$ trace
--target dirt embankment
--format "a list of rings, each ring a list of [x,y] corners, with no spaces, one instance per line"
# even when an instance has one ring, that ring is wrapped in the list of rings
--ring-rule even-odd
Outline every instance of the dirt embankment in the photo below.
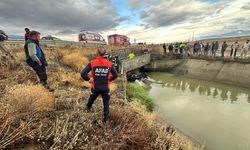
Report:
[[[183,75],[194,78],[202,79],[206,80],[215,81],[231,84],[246,87],[250,87],[250,64],[248,63],[228,62],[216,61],[212,61],[200,60],[190,59],[183,63],[179,66],[175,68],[174,68],[172,72],[177,73],[183,73]]]
[[[81,81],[79,70],[88,63],[86,56],[86,50],[82,49],[76,49],[64,48],[49,50],[44,50],[50,66],[47,69],[49,80],[49,84],[52,88],[56,89],[54,93],[50,93],[42,87],[38,85],[37,77],[33,71],[25,62],[23,49],[1,48],[0,53],[1,64],[0,79],[0,149],[22,149],[45,150],[49,149],[53,150],[62,149],[66,150],[71,149],[92,149],[96,150],[103,149],[122,149],[166,149],[183,150],[200,149],[200,146],[195,146],[184,136],[176,131],[168,124],[160,119],[157,115],[146,110],[143,106],[138,103],[129,103],[124,101],[122,91],[122,81],[118,79],[111,87],[110,116],[110,121],[105,124],[102,121],[102,102],[100,98],[96,100],[92,110],[89,112],[84,107],[89,96],[90,92],[90,83]]]

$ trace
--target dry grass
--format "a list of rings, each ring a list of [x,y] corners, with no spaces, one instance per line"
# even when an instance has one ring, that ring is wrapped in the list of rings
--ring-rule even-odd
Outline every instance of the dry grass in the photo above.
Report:
[[[94,149],[92,150],[107,149],[113,150],[120,149],[137,149],[146,150],[161,149],[186,150],[195,149],[190,142],[181,136],[172,128],[163,121],[158,121],[160,120],[155,113],[148,112],[145,107],[137,102],[132,102],[129,105],[117,96],[122,91],[117,91],[120,82],[111,84],[111,93],[114,93],[110,102],[110,122],[103,124],[102,121],[103,105],[100,99],[96,100],[91,112],[85,111],[84,106],[89,96],[90,83],[81,81],[79,71],[88,61],[86,58],[86,53],[96,53],[93,49],[72,48],[68,49],[63,48],[61,49],[56,48],[53,50],[46,50],[45,53],[50,64],[48,71],[49,81],[57,90],[52,94],[43,88],[39,86],[28,83],[29,80],[35,82],[36,77],[33,72],[29,71],[28,67],[24,64],[14,70],[6,68],[6,73],[0,73],[4,79],[0,81],[0,88],[2,96],[0,96],[0,146],[9,148],[16,149],[20,148],[24,149],[29,144],[38,144],[32,147],[39,147],[39,149],[87,149]],[[17,57],[15,57],[18,61],[22,60],[22,51],[17,51]],[[10,87],[5,88],[6,84]],[[70,69],[64,65],[71,67]]]
[[[76,52],[73,52],[73,53],[66,55],[63,56],[62,61],[63,64],[70,67],[75,71],[79,71],[77,72],[81,71],[89,61],[88,58],[87,58],[80,53]]]
[[[25,60],[25,56],[24,51],[19,51],[15,53],[15,57],[18,62],[24,62]]]
[[[111,94],[115,92],[116,91],[118,87],[117,84],[113,83],[111,83],[110,86],[110,92]]]
[[[54,99],[53,94],[49,93],[46,89],[40,86],[36,85],[27,85],[21,84],[7,89],[7,91],[4,96],[5,102],[6,100],[9,105],[9,108],[10,112],[17,112],[36,111],[41,111],[50,110],[54,108]]]

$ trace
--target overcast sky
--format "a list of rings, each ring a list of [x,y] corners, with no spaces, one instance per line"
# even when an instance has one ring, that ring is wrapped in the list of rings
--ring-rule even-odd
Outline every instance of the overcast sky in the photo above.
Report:
[[[77,33],[82,29],[101,33],[106,38],[107,35],[116,33],[128,35],[133,43],[135,38],[139,42],[157,43],[179,41],[185,41],[191,38],[194,34],[195,38],[199,38],[203,36],[221,34],[233,31],[242,30],[250,30],[250,0],[0,0],[0,29],[5,30],[8,34],[23,35],[25,26],[39,31],[44,35],[54,35],[66,40],[77,40]]]

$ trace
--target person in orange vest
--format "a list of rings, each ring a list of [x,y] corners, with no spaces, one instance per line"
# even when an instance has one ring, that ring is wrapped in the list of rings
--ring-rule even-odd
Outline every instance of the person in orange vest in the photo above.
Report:
[[[99,95],[101,95],[103,99],[103,103],[104,109],[103,108],[104,114],[104,122],[108,121],[109,116],[109,112],[110,88],[110,82],[116,79],[118,75],[118,74],[112,63],[105,59],[104,56],[106,54],[106,50],[103,48],[99,48],[97,51],[97,58],[91,61],[81,72],[81,76],[83,80],[88,81],[90,80],[89,72],[91,72],[92,76],[92,84],[91,93],[87,103],[86,106],[87,109],[90,110],[94,102]]]

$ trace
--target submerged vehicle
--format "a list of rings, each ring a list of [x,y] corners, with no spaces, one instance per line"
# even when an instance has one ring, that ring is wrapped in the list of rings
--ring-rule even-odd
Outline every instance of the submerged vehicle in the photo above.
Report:
[[[81,42],[93,44],[107,45],[107,44],[104,38],[98,33],[93,32],[89,31],[82,31],[78,34],[78,38],[79,42]]]
[[[108,37],[108,41],[109,45],[118,46],[129,46],[130,44],[130,40],[126,35],[122,35],[114,34],[113,35],[109,35]]]

